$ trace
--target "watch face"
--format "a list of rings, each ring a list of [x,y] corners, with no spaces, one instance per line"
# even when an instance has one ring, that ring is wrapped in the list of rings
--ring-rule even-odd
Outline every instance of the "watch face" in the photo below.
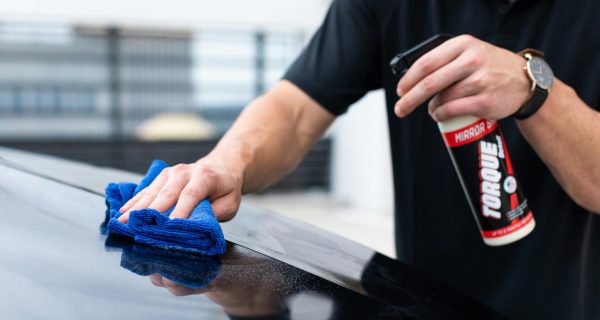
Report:
[[[528,70],[531,76],[537,84],[540,87],[547,90],[552,86],[553,80],[553,72],[549,66],[542,58],[533,56],[529,61],[529,66]]]

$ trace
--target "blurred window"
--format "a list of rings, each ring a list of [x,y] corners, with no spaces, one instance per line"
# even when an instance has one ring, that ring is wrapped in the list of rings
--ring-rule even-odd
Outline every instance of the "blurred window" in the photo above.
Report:
[[[138,124],[159,113],[168,112],[186,112],[204,117],[214,125],[218,133],[224,132],[247,103],[276,82],[300,50],[304,39],[303,34],[295,32],[274,32],[259,30],[204,29],[196,30],[135,29],[89,26],[76,26],[55,24],[0,23],[0,128],[0,138],[8,131],[12,137],[20,130],[20,121],[37,119],[41,122],[61,121],[66,124],[30,126],[22,133],[31,136],[65,136],[60,130],[73,131],[67,127],[85,117],[98,125],[90,127],[90,132],[101,137],[114,136],[115,127],[119,135],[130,137]]]

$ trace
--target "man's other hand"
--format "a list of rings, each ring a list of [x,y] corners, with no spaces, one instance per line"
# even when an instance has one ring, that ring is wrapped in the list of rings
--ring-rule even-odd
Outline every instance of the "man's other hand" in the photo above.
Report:
[[[428,110],[433,119],[439,122],[458,116],[470,115],[482,118],[501,119],[512,115],[526,102],[530,95],[531,84],[524,68],[526,60],[517,54],[482,41],[468,35],[462,35],[447,41],[418,59],[397,84],[397,92],[401,99],[395,104],[395,112],[398,117],[406,117],[417,107],[429,99]]]

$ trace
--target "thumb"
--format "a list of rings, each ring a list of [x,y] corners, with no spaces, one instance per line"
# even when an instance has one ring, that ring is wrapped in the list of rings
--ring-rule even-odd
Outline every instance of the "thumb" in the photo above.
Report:
[[[241,195],[237,193],[232,192],[224,196],[216,199],[210,204],[216,217],[220,222],[225,222],[230,220],[234,218],[239,208],[241,200]]]

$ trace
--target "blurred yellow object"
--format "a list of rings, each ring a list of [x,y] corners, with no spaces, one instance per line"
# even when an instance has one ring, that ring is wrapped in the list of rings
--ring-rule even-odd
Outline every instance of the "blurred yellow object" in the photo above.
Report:
[[[194,114],[182,113],[161,113],[145,121],[136,128],[136,137],[141,140],[148,141],[181,140],[204,140],[213,138],[215,135],[215,129],[213,125],[201,117]]]

